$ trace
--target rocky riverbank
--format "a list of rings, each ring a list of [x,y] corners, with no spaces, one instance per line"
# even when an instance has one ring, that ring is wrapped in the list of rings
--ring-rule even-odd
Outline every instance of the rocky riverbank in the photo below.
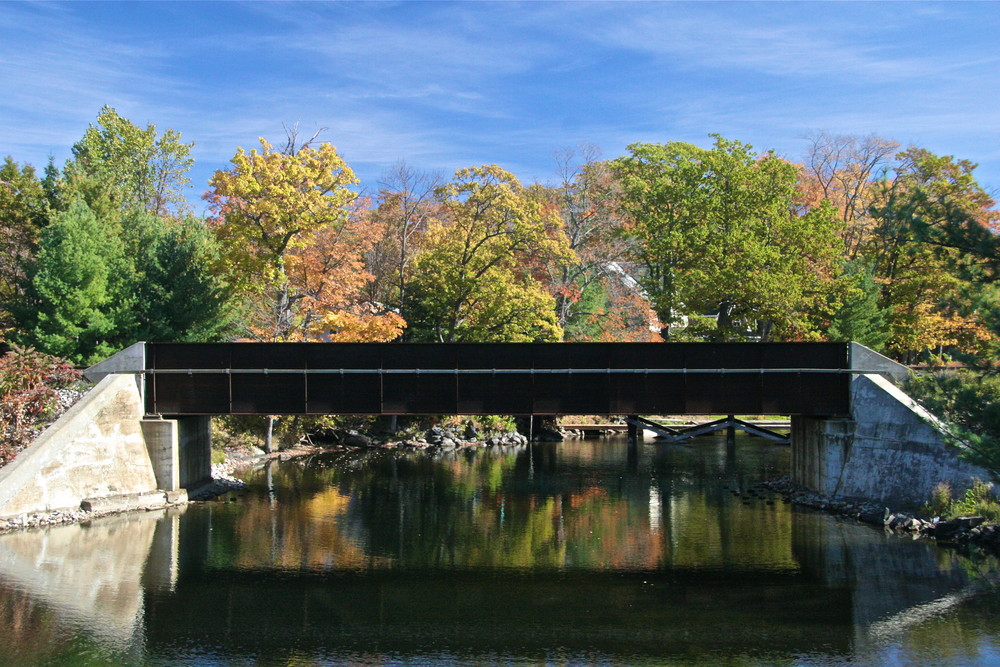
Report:
[[[761,483],[762,487],[779,494],[788,502],[847,517],[892,531],[936,540],[939,544],[1000,554],[1000,526],[986,524],[984,518],[975,516],[944,519],[939,517],[921,518],[911,513],[895,512],[881,504],[864,501],[855,501],[837,498],[829,498],[794,485],[787,476],[779,479]]]

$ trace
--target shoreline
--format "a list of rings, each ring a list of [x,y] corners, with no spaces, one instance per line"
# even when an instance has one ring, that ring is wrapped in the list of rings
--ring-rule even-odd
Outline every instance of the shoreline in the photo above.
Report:
[[[763,482],[758,485],[779,494],[791,504],[812,508],[832,515],[853,519],[859,522],[899,534],[909,534],[916,538],[934,540],[938,546],[956,548],[967,551],[974,548],[995,555],[1000,555],[1000,525],[985,523],[984,517],[960,517],[951,519],[921,518],[915,514],[901,511],[893,511],[883,504],[871,501],[841,498],[831,498],[794,485],[787,475],[780,478]]]

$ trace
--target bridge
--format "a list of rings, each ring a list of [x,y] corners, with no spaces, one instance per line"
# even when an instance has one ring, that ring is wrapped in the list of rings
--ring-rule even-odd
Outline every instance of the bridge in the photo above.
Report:
[[[146,413],[175,416],[238,414],[486,415],[770,414],[827,416],[848,414],[851,365],[847,343],[556,343],[455,343],[451,344],[347,343],[146,343],[136,361],[145,377]]]
[[[149,495],[177,499],[211,479],[211,415],[370,415],[623,415],[635,430],[652,427],[640,415],[730,415],[707,428],[754,428],[731,415],[790,415],[793,480],[822,494],[921,504],[938,482],[949,481],[959,493],[976,477],[986,479],[990,473],[961,461],[934,419],[889,381],[906,377],[907,369],[855,343],[558,343],[554,344],[138,343],[87,370],[86,376],[97,385],[0,473],[0,517],[48,509],[104,506],[108,499],[125,498],[136,506],[149,506]],[[668,442],[682,437],[677,429],[663,426]]]

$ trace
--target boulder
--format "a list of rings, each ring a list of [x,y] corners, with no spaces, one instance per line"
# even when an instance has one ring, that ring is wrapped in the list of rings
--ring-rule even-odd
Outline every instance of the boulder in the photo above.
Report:
[[[934,534],[937,539],[946,541],[955,539],[960,535],[967,532],[980,525],[986,520],[982,517],[960,517],[940,522],[935,527]]]

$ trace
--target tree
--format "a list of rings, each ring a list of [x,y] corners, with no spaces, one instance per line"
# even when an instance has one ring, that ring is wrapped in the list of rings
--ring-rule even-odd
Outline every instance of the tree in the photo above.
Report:
[[[97,116],[97,123],[89,126],[84,135],[72,148],[73,157],[64,168],[64,200],[80,195],[100,217],[118,210],[142,209],[156,215],[183,213],[187,207],[184,192],[191,182],[186,174],[194,162],[190,155],[191,144],[182,143],[180,132],[169,129],[158,136],[155,124],[143,129],[122,117],[112,107],[104,106]]]
[[[261,152],[238,150],[230,170],[217,172],[210,181],[213,188],[206,196],[214,215],[208,223],[221,247],[216,270],[227,276],[248,306],[247,333],[257,340],[390,340],[398,336],[405,324],[396,313],[383,312],[364,299],[364,287],[371,278],[361,262],[382,230],[351,206],[357,195],[348,187],[356,183],[355,175],[330,144],[311,145],[311,141],[296,147],[292,136],[286,146],[295,153],[279,152],[261,138]]]
[[[832,340],[851,341],[860,343],[877,351],[882,350],[889,336],[889,331],[884,312],[879,302],[880,290],[874,279],[874,274],[871,269],[858,261],[849,262],[844,274],[846,281],[845,292],[842,303],[833,316],[826,335]]]
[[[421,254],[414,261],[406,311],[412,339],[447,342],[468,341],[531,341],[560,340],[562,332],[555,319],[553,299],[532,274],[550,260],[569,261],[571,255],[557,215],[528,193],[513,175],[495,165],[458,170],[454,181],[440,188],[436,194],[447,212],[443,219],[432,224],[426,233]]]
[[[412,259],[418,251],[418,242],[430,222],[438,213],[441,205],[434,199],[434,191],[441,186],[441,178],[428,172],[420,172],[400,161],[384,174],[381,182],[377,205],[370,213],[374,224],[380,226],[384,232],[368,253],[367,262],[372,278],[369,284],[369,299],[374,302],[382,302],[401,310],[406,300],[408,269]]]
[[[219,252],[214,239],[201,221],[190,217],[175,221],[169,221],[142,211],[128,213],[121,227],[122,243],[131,265],[124,291],[134,296],[131,317],[116,328],[122,348],[138,340],[157,341],[207,342],[225,338],[233,327],[235,312],[231,305],[229,289],[223,278],[209,271]]]
[[[803,194],[803,202],[810,207],[818,206],[823,199],[829,201],[838,212],[843,223],[842,232],[845,255],[848,261],[857,259],[869,241],[876,224],[869,211],[879,189],[879,182],[891,167],[894,156],[899,147],[899,143],[873,134],[863,137],[849,135],[835,136],[823,131],[810,136],[810,145],[803,168],[804,173],[800,188]]]
[[[348,215],[346,207],[357,196],[347,187],[357,182],[353,173],[337,153],[334,146],[324,143],[315,148],[305,144],[292,155],[276,151],[261,137],[261,151],[251,150],[248,154],[240,147],[231,161],[234,166],[229,170],[216,172],[210,180],[212,188],[205,196],[213,213],[208,223],[221,246],[217,271],[228,276],[239,293],[247,300],[265,300],[273,305],[274,320],[265,339],[282,340],[293,334],[294,296],[286,272],[286,259],[289,253],[302,248],[311,241],[313,233],[330,226],[337,227],[343,225]]]
[[[48,214],[44,190],[31,165],[20,166],[8,156],[0,167],[0,304],[10,304],[20,298],[19,287],[24,281],[23,265],[34,256],[40,229],[47,223]],[[0,308],[0,333],[12,325],[9,313]]]
[[[612,163],[622,185],[622,210],[628,217],[627,232],[636,244],[635,254],[646,270],[641,280],[669,337],[669,327],[682,314],[717,313],[715,330],[706,334],[717,341],[755,336],[766,341],[774,335],[793,338],[810,335],[804,314],[828,291],[840,249],[836,216],[827,204],[803,212],[798,209],[795,167],[771,153],[756,155],[749,146],[717,136],[713,149],[702,149],[686,143],[629,145],[629,153]]]
[[[354,210],[342,226],[329,226],[314,232],[309,243],[290,253],[286,262],[288,279],[296,300],[296,319],[301,339],[337,341],[390,341],[399,337],[407,324],[402,317],[365,298],[365,288],[373,276],[365,269],[364,259],[383,231],[359,210]]]
[[[90,364],[118,350],[108,340],[122,306],[112,302],[113,284],[118,280],[123,258],[121,244],[96,217],[83,201],[77,200],[65,212],[57,214],[42,233],[37,259],[28,269],[27,299],[14,309],[20,324],[19,339],[47,353],[66,358],[77,364]]]
[[[900,357],[912,361],[927,350],[943,351],[946,346],[968,351],[979,347],[991,337],[975,309],[970,285],[977,280],[989,279],[998,213],[993,210],[993,200],[980,188],[973,175],[975,164],[912,147],[896,156],[898,161],[892,180],[883,180],[878,197],[870,209],[877,226],[866,249],[866,254],[882,287],[881,303],[888,314],[892,335],[887,345]]]
[[[555,297],[557,320],[568,336],[589,338],[588,330],[601,338],[619,336],[614,331],[617,326],[636,326],[648,335],[648,320],[642,320],[651,310],[647,308],[634,309],[635,301],[644,301],[641,289],[622,291],[621,266],[627,255],[627,242],[621,233],[622,221],[617,205],[618,185],[608,163],[599,160],[599,151],[593,146],[583,145],[576,149],[565,149],[555,154],[561,184],[552,188],[534,186],[533,191],[559,212],[569,245],[576,258],[573,262],[557,261],[547,267],[549,289]],[[626,338],[633,338],[635,333],[622,331],[620,335]],[[598,296],[604,297],[600,302],[594,299]]]

